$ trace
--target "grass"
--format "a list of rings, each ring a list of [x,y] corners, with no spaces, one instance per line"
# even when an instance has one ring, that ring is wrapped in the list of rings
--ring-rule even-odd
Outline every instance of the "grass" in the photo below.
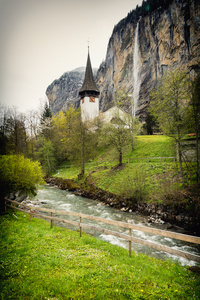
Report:
[[[173,159],[164,159],[160,160],[160,157],[173,157],[174,153],[173,140],[167,136],[161,135],[155,135],[153,136],[139,136],[135,138],[135,148],[132,152],[130,144],[124,150],[123,160],[125,163],[122,169],[116,169],[115,167],[118,163],[116,152],[113,148],[104,149],[99,156],[95,158],[92,162],[85,165],[85,176],[82,181],[89,177],[90,183],[94,184],[98,187],[116,194],[131,197],[138,193],[138,189],[142,185],[145,190],[144,194],[149,196],[142,200],[147,201],[155,201],[155,197],[159,202],[160,195],[154,196],[151,192],[159,194],[160,186],[164,190],[170,188],[168,183],[177,172],[176,165],[173,161]],[[59,169],[54,175],[60,177],[77,180],[77,177],[80,172],[80,166],[71,165],[66,168]],[[152,157],[155,159],[138,159],[141,158],[148,158]],[[168,174],[168,178],[166,180],[166,174]],[[164,182],[166,186],[162,186]]]
[[[70,231],[64,228],[54,227],[51,230],[49,223],[35,218],[30,222],[29,216],[23,213],[12,211],[4,215],[0,216],[0,233],[1,237],[0,252],[0,293],[1,299],[98,299],[146,299],[150,300],[163,299],[200,299],[200,277],[188,270],[188,268],[170,261],[162,261],[139,254],[133,253],[132,257],[128,257],[128,251],[119,247],[110,244],[94,238],[84,233],[82,238],[79,237],[79,233],[75,231]]]
[[[175,156],[174,152],[173,141],[172,139],[166,136],[162,135],[156,135],[152,136],[148,135],[149,136],[137,136],[135,139],[135,148],[132,152],[130,145],[124,148],[123,160],[127,163],[129,158],[131,163],[137,162],[137,160],[132,160],[137,158],[160,157],[171,157]],[[111,148],[101,149],[100,153],[92,162],[86,163],[85,168],[87,174],[93,172],[97,167],[100,168],[105,167],[110,168],[118,164],[118,158],[117,154],[115,150]],[[72,179],[76,179],[80,171],[80,166],[72,164],[67,163],[63,163],[58,170],[54,175],[58,175],[65,178]],[[156,162],[160,160],[153,160],[150,162]]]

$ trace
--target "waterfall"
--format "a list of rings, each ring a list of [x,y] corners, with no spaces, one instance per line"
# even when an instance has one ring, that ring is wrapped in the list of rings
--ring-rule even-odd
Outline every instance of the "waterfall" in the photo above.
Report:
[[[139,30],[139,20],[137,23],[135,34],[135,38],[133,56],[133,98],[132,109],[132,113],[133,117],[135,117],[137,109],[140,88],[141,82],[140,74],[141,64],[139,50],[139,34],[138,36]]]

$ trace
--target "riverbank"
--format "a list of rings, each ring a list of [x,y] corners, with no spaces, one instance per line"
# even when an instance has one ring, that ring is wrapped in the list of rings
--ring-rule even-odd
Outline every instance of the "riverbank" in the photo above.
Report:
[[[148,221],[153,223],[160,224],[166,223],[166,229],[176,226],[183,228],[187,232],[196,235],[200,236],[200,202],[198,201],[199,191],[199,187],[195,186],[191,187],[183,192],[181,196],[188,197],[187,201],[179,201],[175,202],[173,198],[170,204],[170,198],[168,203],[164,204],[152,203],[145,203],[139,202],[132,198],[122,197],[113,193],[104,190],[99,188],[94,185],[87,182],[81,183],[76,182],[72,179],[65,179],[57,177],[49,177],[45,179],[48,184],[56,186],[61,189],[71,191],[76,195],[78,195],[102,202],[107,205],[121,210],[127,212],[138,212],[142,214],[147,216]]]
[[[199,299],[200,295],[200,279],[199,275],[192,272],[196,270],[195,267],[183,267],[168,260],[163,261],[141,254],[133,253],[132,257],[128,257],[128,251],[122,248],[109,244],[84,233],[81,239],[78,232],[69,230],[55,226],[51,229],[48,222],[34,218],[30,221],[29,216],[24,213],[12,211],[0,216],[0,239],[1,243],[0,260],[0,273],[1,277],[0,286],[0,295],[1,299],[104,299],[147,299],[151,300],[158,299]]]

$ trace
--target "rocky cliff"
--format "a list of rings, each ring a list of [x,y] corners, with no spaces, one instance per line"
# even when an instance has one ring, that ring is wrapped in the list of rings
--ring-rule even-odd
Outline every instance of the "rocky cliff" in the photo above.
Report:
[[[199,72],[200,68],[200,4],[198,0],[172,0],[164,7],[159,7],[152,11],[149,11],[141,17],[136,10],[132,12],[115,27],[109,42],[107,50],[106,60],[100,67],[97,74],[98,81],[97,81],[101,94],[100,101],[101,109],[104,110],[109,107],[115,93],[119,89],[123,89],[131,95],[134,95],[134,69],[138,62],[141,66],[139,71],[140,81],[140,88],[137,112],[143,119],[145,116],[146,108],[149,102],[149,93],[158,78],[170,67],[186,66],[190,71]],[[135,42],[137,22],[138,24],[138,35],[139,61],[134,61]]]
[[[67,109],[71,102],[72,103],[78,108],[78,104],[77,100],[79,99],[78,92],[82,85],[82,84],[84,77],[85,69],[83,66],[72,71],[64,73],[60,78],[53,81],[48,87],[46,91],[46,95],[47,95],[52,113],[55,114],[61,110]]]
[[[142,6],[137,8],[131,12],[115,26],[111,37],[108,44],[106,58],[97,72],[97,85],[100,91],[100,109],[105,110],[109,108],[117,90],[123,89],[131,95],[135,102],[134,90],[139,89],[139,96],[137,102],[137,109],[136,114],[140,114],[141,118],[144,119],[146,114],[146,109],[149,103],[149,94],[157,79],[170,67],[186,66],[192,72],[200,72],[200,5],[199,0],[148,0],[143,2]],[[78,96],[78,91],[82,84],[84,73],[82,68],[64,74],[60,79],[54,81],[47,89],[46,93],[53,113],[67,107],[71,101],[76,107],[79,105]],[[135,68],[138,68],[136,76]],[[134,39],[137,35],[137,40]],[[138,49],[136,54],[136,48]]]

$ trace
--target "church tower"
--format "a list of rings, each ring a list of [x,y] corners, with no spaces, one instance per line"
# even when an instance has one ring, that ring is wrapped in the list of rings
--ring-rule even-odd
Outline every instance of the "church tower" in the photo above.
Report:
[[[81,98],[80,102],[81,110],[81,117],[83,122],[92,120],[99,115],[99,96],[100,92],[96,85],[95,81],[94,80],[92,68],[90,59],[89,50],[89,46],[88,48],[88,55],[86,68],[84,81],[82,86],[80,90],[79,89],[79,94]]]

